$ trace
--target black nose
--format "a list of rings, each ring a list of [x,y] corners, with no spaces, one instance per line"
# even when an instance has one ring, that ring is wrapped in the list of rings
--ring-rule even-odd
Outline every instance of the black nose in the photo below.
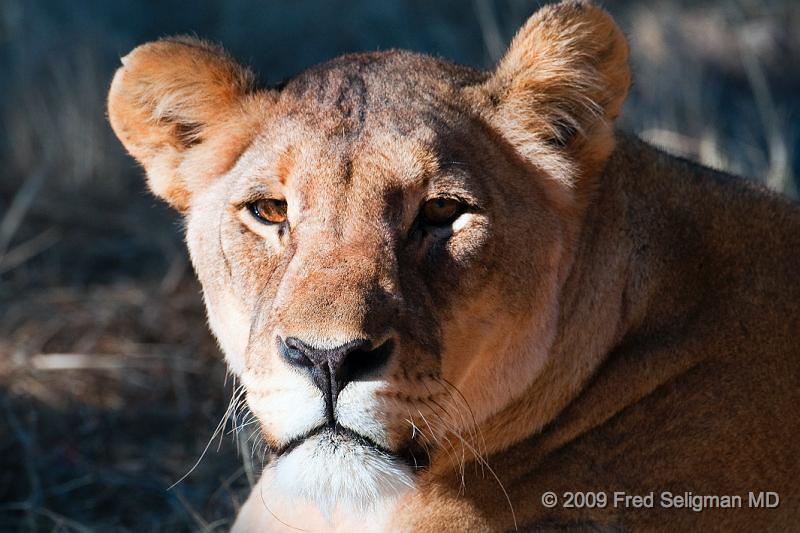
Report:
[[[376,374],[387,362],[393,350],[393,341],[389,340],[376,348],[372,348],[372,342],[366,339],[357,339],[334,348],[318,349],[295,337],[289,337],[284,340],[278,337],[279,350],[283,358],[292,365],[305,369],[309,372],[313,382],[322,392],[325,398],[329,422],[334,423],[334,410],[339,393],[349,383],[354,380]]]

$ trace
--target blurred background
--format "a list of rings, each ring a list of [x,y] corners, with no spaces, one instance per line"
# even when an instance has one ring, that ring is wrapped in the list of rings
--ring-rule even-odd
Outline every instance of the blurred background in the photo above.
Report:
[[[139,43],[170,34],[189,33],[223,43],[238,59],[251,65],[268,84],[345,52],[401,47],[422,51],[486,69],[495,62],[518,27],[541,3],[530,0],[242,0],[181,2],[176,0],[1,0],[0,5],[0,319],[0,531],[145,531],[226,530],[258,474],[262,459],[246,438],[235,439],[228,421],[190,475],[168,491],[199,459],[225,412],[234,389],[215,344],[207,332],[200,295],[184,250],[180,219],[146,192],[142,171],[125,154],[106,122],[104,101],[112,74],[122,56]],[[749,177],[796,198],[800,168],[800,2],[743,0],[632,2],[604,1],[631,40],[634,85],[621,120],[623,127],[676,154]]]

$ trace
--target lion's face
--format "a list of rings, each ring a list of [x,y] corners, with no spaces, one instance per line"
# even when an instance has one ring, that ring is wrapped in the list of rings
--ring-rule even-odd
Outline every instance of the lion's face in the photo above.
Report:
[[[425,462],[424,447],[452,430],[460,432],[504,403],[526,383],[515,376],[534,374],[542,361],[523,337],[533,329],[549,337],[563,229],[543,185],[527,178],[525,165],[457,97],[457,87],[415,78],[415,70],[428,69],[459,82],[475,77],[419,56],[396,54],[353,57],[310,72],[288,82],[256,137],[229,172],[193,200],[188,213],[188,243],[206,298],[212,327],[246,388],[249,406],[261,422],[267,443],[284,460],[338,462],[337,456],[380,463]]]
[[[216,50],[200,42],[180,40],[148,44],[130,55],[113,84],[110,103],[112,125],[131,151],[147,166],[153,188],[186,213],[189,250],[203,290],[211,325],[232,368],[246,387],[248,403],[275,458],[271,467],[282,492],[302,495],[328,507],[343,501],[363,505],[413,484],[413,471],[424,466],[431,455],[451,453],[455,440],[478,454],[475,426],[523,392],[545,365],[557,322],[559,289],[569,266],[570,251],[580,217],[580,188],[569,185],[610,150],[610,112],[593,115],[594,144],[575,136],[584,111],[569,98],[556,123],[547,128],[548,113],[512,99],[516,64],[503,64],[492,77],[427,57],[400,52],[348,56],[304,72],[279,89],[254,91],[245,72]],[[163,74],[163,84],[173,84],[172,113],[145,107],[171,93],[141,96],[154,86],[153,63],[169,55],[173,72]],[[208,70],[207,83],[182,83],[174,65],[187,57],[186,77]]]

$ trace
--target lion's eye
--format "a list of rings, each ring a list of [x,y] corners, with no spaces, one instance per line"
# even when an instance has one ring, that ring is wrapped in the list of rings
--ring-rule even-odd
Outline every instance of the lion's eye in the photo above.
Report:
[[[425,202],[422,207],[421,214],[423,223],[433,226],[442,226],[450,224],[464,212],[465,206],[457,200],[448,198],[435,198]]]
[[[284,200],[272,199],[262,199],[248,204],[248,208],[254,217],[264,224],[280,224],[286,221],[287,215],[287,205]]]

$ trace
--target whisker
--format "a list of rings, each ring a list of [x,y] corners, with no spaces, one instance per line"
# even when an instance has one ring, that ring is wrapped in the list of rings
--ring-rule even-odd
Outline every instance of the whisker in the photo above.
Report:
[[[487,460],[478,454],[476,450],[465,440],[460,435],[456,433],[455,436],[460,439],[462,443],[472,451],[478,461],[482,462],[486,468],[494,478],[503,493],[505,497],[512,515],[512,519],[514,524],[514,529],[518,530],[516,515],[510,497],[503,484],[494,470],[489,464]]]
[[[223,419],[223,423],[219,433],[219,440],[217,446],[217,452],[221,449],[222,442],[224,434],[224,428],[228,420],[231,420],[233,426],[235,426],[237,422],[237,415],[246,392],[243,385],[241,385],[235,389],[234,395],[229,403],[228,410],[226,411],[226,415]],[[238,447],[238,436],[236,436],[235,441]]]
[[[454,410],[461,420],[461,427],[467,428],[468,426],[465,421],[463,413],[457,404],[453,395],[446,387],[442,386],[442,389],[447,392],[450,399],[450,403]],[[431,402],[445,414],[446,414],[448,419],[452,419],[452,413],[448,409],[441,405],[436,401],[427,384],[423,382],[424,385],[428,391],[431,398]],[[451,430],[456,425],[453,419],[449,424]],[[473,432],[470,438],[476,438]],[[464,457],[463,464],[466,460]],[[463,447],[462,449],[462,457],[463,455]]]
[[[441,436],[446,440],[453,450],[453,455],[454,461],[458,468],[461,479],[461,486],[459,490],[460,492],[466,489],[465,472],[466,458],[465,451],[463,446],[460,447],[461,451],[461,456],[459,461],[458,453],[447,434],[456,434],[457,430],[451,423],[443,418],[435,409],[431,409],[430,405],[423,400],[422,402],[431,410],[431,413],[437,417],[445,430],[445,434]],[[449,415],[446,411],[444,414]]]
[[[450,447],[449,450],[440,444],[439,440],[436,434],[428,421],[418,408],[417,411],[425,424],[426,424],[429,430],[431,436],[434,440],[439,448],[442,448],[451,458],[456,465],[461,463],[458,461],[455,448],[451,441],[447,437],[443,435],[443,437],[447,439],[447,442]],[[462,472],[463,475],[463,469]]]
[[[446,379],[442,377],[436,377],[435,379],[441,383],[447,385],[451,390],[456,392],[467,409],[471,417],[473,426],[478,434],[482,443],[483,451],[482,455],[486,456],[487,445],[482,430],[477,422],[474,411],[464,395],[456,386]]]
[[[240,431],[246,427],[258,422],[258,421],[254,414],[246,406],[242,408],[245,412],[242,418],[242,422],[238,424],[235,423],[231,429],[228,433],[229,434]],[[238,441],[238,434],[237,439]]]
[[[512,519],[514,524],[514,529],[518,531],[518,526],[515,511],[509,495],[504,485],[494,470],[489,464],[487,459],[483,457],[483,455],[458,432],[443,419],[440,416],[440,420],[443,424],[453,436],[460,440],[463,446],[467,448],[472,453],[476,460],[482,464],[490,473],[494,478],[503,493],[505,497],[512,515]],[[439,416],[435,411],[431,411],[435,414]]]
[[[179,479],[167,488],[168,491],[172,489],[188,477],[198,466],[205,456],[216,436],[223,431],[228,419],[231,415],[232,407],[242,394],[244,394],[244,385],[239,385],[234,391],[231,399],[226,410],[204,448],[200,456],[191,468]]]
[[[282,520],[278,517],[273,512],[269,507],[264,496],[263,490],[263,486],[259,486],[259,495],[261,500],[264,507],[274,519],[280,523],[288,528],[298,531],[306,532],[310,533],[309,530],[302,529],[298,527],[290,525]]]
[[[259,422],[256,420],[249,420],[251,421],[244,422],[239,425],[232,427],[227,433],[227,435],[235,434],[238,443],[238,433],[247,427]]]
[[[423,430],[416,425],[413,420],[413,417],[410,412],[406,405],[406,411],[408,416],[405,420],[412,426],[412,440],[416,431],[424,441],[417,441],[423,448],[427,457],[428,465],[431,461],[430,448],[430,441],[429,437],[425,434]]]

